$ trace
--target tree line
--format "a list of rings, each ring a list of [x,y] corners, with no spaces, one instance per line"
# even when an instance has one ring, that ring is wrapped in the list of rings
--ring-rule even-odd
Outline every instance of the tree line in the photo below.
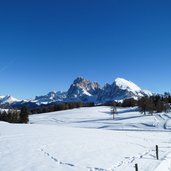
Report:
[[[107,104],[111,106],[124,107],[133,107],[138,106],[140,112],[144,114],[148,113],[151,114],[155,113],[166,112],[166,113],[170,111],[171,107],[171,94],[169,93],[164,93],[164,95],[160,95],[146,96],[142,97],[137,100],[133,99],[134,98],[128,99],[123,100],[123,102],[114,102],[115,104],[111,103]]]
[[[0,121],[3,121],[11,123],[28,123],[29,119],[28,115],[29,117],[29,115],[28,111],[26,107],[22,107],[21,110],[15,110],[11,109],[7,110],[1,110],[0,113]]]
[[[168,96],[164,96],[157,95],[148,97],[147,96],[143,97],[142,98],[138,100],[138,106],[141,113],[145,114],[147,113],[152,114],[156,112],[157,113],[164,112],[166,113],[170,111],[170,107],[171,101],[170,95]]]
[[[65,102],[67,103],[55,104],[51,104],[44,106],[42,106],[34,108],[28,108],[25,106],[24,106],[20,108],[11,109],[7,110],[1,110],[0,113],[0,121],[3,121],[11,123],[28,123],[29,121],[29,115],[32,114],[48,113],[49,112],[59,111],[71,109],[83,107],[92,107],[96,105],[93,103],[74,102]]]
[[[53,104],[45,106],[41,106],[36,108],[30,109],[30,114],[36,114],[45,113],[59,111],[71,109],[83,107],[92,107],[96,105],[94,103],[90,103],[76,102],[64,102],[66,103],[57,104]]]

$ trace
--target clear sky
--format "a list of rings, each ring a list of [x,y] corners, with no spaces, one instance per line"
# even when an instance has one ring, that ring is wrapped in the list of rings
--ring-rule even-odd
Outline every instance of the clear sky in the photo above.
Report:
[[[88,79],[99,82],[102,85],[107,82],[112,83],[116,77],[123,77],[134,82],[144,89],[148,89],[152,91],[161,93],[167,91],[171,91],[171,0],[72,0],[27,0],[22,1],[6,0],[0,2],[0,94],[5,95],[9,94],[18,98],[32,98],[36,95],[41,95],[53,90],[67,90],[74,79],[78,76],[83,76]]]

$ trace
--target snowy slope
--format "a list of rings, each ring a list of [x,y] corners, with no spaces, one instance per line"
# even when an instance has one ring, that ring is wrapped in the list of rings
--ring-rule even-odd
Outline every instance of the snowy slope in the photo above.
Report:
[[[51,113],[39,114],[30,116],[30,124],[24,125],[11,124],[0,122],[0,170],[5,171],[24,171],[76,171],[131,171],[135,169],[134,167],[135,163],[138,163],[140,171],[170,171],[171,135],[171,113],[165,114],[166,113],[157,114],[153,116],[144,116],[137,111],[136,108],[119,108],[115,120],[112,120],[109,107],[94,107],[90,108],[83,108]],[[155,144],[159,145],[159,154],[160,160],[157,161],[155,155]]]
[[[35,124],[29,125],[14,125],[0,122],[0,170],[5,171],[47,171],[120,171],[130,171],[134,170],[134,164],[138,162],[140,171],[154,171],[171,150],[171,136],[170,132],[151,132],[121,131],[113,131],[98,129],[73,128],[54,125],[39,125]],[[160,148],[160,156],[161,160],[157,161],[155,158],[155,146],[157,142]],[[165,168],[165,165],[160,167],[161,168]],[[170,171],[168,170],[160,170],[163,171]]]
[[[30,123],[40,124],[44,124],[68,126],[86,128],[104,129],[115,130],[157,130],[155,131],[171,130],[171,123],[170,121],[171,115],[170,113],[166,114],[165,113],[161,114],[154,114],[153,116],[149,115],[145,116],[137,111],[137,108],[120,108],[116,111],[119,113],[115,116],[115,120],[112,119],[113,117],[110,112],[110,107],[94,107],[90,108],[84,108],[55,112],[37,115],[34,115],[30,116]]]
[[[134,91],[135,93],[141,91],[141,88],[137,86],[137,85],[130,81],[126,80],[122,78],[118,78],[115,80],[115,84],[119,87],[121,88],[119,89]]]

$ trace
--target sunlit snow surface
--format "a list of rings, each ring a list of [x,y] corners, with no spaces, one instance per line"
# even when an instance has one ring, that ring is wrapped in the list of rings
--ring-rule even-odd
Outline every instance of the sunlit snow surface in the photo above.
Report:
[[[139,113],[137,108],[118,108],[117,111],[117,115],[116,113],[115,118],[113,121],[113,116],[111,115],[111,111],[110,107],[94,107],[90,108],[86,108],[76,109],[64,111],[49,113],[36,115],[32,115],[30,118],[30,123],[38,124],[42,124],[59,125],[86,128],[106,129],[113,130],[140,130],[138,131],[145,130],[166,131],[171,130],[171,123],[170,121],[171,117],[171,113],[167,113],[154,114],[153,116],[149,115],[144,116],[143,114]]]
[[[115,120],[112,120],[109,107],[95,107],[91,108],[84,108],[64,111],[44,114],[34,115],[30,117],[30,124],[26,125],[16,125],[0,122],[0,170],[5,171],[56,171],[135,171],[134,165],[137,163],[140,171],[167,171],[171,170],[171,161],[170,157],[171,149],[171,124],[170,120],[171,114],[156,114],[153,116],[144,116],[137,111],[136,108],[132,108],[118,109],[118,113],[115,118]],[[159,145],[159,154],[160,160],[157,162],[155,155],[155,145]]]
[[[126,89],[130,89],[132,91],[136,91],[134,92],[138,91],[141,91],[141,88],[137,86],[137,85],[130,81],[126,80],[122,78],[117,78],[115,81],[116,85],[122,89],[125,90]]]

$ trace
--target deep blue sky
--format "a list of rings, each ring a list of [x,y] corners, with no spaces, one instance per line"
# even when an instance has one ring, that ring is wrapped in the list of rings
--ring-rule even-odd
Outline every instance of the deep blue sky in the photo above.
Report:
[[[0,95],[10,94],[18,98],[29,98],[46,93],[52,90],[67,90],[75,77],[79,76],[83,76],[90,80],[97,81],[103,85],[107,82],[111,83],[117,77],[123,77],[134,82],[144,89],[148,89],[155,92],[171,91],[171,15],[171,0],[73,0],[50,0],[8,1],[0,1],[0,77],[1,81],[0,86]]]

